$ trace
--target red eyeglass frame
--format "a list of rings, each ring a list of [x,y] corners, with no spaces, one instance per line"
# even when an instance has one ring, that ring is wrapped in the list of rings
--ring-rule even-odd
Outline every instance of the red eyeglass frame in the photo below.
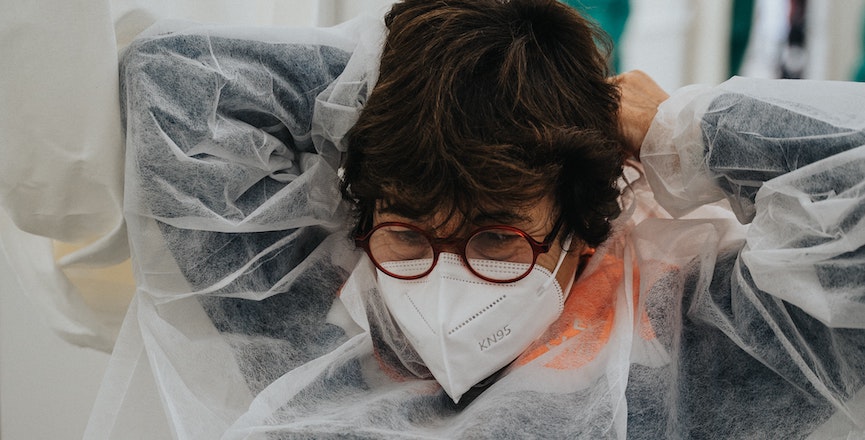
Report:
[[[509,225],[490,225],[481,227],[474,230],[465,238],[437,238],[427,231],[409,223],[397,222],[384,222],[376,225],[367,232],[354,239],[356,247],[363,249],[377,268],[387,275],[402,280],[412,280],[426,277],[436,267],[443,245],[457,245],[460,257],[470,271],[476,276],[488,282],[503,284],[515,282],[526,277],[533,269],[539,255],[549,252],[556,237],[564,221],[558,219],[553,228],[543,241],[538,241],[520,229]],[[468,262],[466,254],[467,243],[479,233],[494,229],[505,229],[526,238],[532,249],[533,255],[531,264],[523,274],[517,277],[503,280],[493,279],[485,276],[476,271]],[[375,231],[386,226],[396,226],[408,228],[421,234],[426,238],[433,250],[433,260],[429,269],[417,275],[397,275],[383,268],[373,255],[369,245],[370,238]]]

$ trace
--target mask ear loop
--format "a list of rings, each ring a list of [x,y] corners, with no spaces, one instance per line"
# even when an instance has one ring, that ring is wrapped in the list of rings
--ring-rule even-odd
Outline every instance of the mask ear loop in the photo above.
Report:
[[[644,173],[638,163],[632,159],[627,159],[625,162],[626,167],[637,172],[638,173],[638,177],[632,181],[628,179],[626,173],[623,171],[621,178],[625,185],[622,189],[623,214],[622,219],[630,218],[636,210],[637,200],[636,193],[632,185],[645,177]],[[627,202],[625,200],[625,194],[629,195]],[[626,202],[628,206],[624,206]]]
[[[556,265],[551,274],[549,278],[539,289],[538,293],[545,291],[551,284],[555,279],[557,273],[564,260],[568,253],[568,249],[570,246],[572,239],[572,235],[568,235],[562,243],[562,251],[559,257]],[[563,291],[564,297],[567,297],[567,292]]]
[[[567,285],[563,291],[563,300],[568,298],[574,283],[581,272],[582,261],[577,265],[576,271],[574,275],[570,277]]]

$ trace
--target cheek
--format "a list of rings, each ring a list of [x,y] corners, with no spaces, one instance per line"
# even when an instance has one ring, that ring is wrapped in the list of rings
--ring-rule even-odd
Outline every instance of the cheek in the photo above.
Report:
[[[536,265],[540,266],[552,272],[558,260],[560,253],[560,248],[556,247],[547,253],[539,255],[536,262]]]
[[[575,246],[572,244],[571,246],[573,250],[566,255],[563,260],[556,277],[560,284],[564,287],[567,283],[567,278],[573,275],[576,271],[580,261],[580,256],[585,250],[585,246]],[[551,272],[554,270],[559,258],[561,254],[561,248],[556,246],[548,253],[539,255],[536,264],[546,269]]]

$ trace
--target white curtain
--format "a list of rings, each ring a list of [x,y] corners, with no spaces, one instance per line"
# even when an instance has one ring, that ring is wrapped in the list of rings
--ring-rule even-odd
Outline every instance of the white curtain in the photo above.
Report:
[[[118,55],[135,36],[158,20],[170,19],[242,25],[283,26],[330,26],[362,13],[381,15],[392,1],[386,0],[113,0],[0,0],[0,59],[3,67],[0,76],[0,259],[6,259],[16,278],[0,280],[0,290],[4,295],[23,290],[40,309],[51,327],[70,343],[110,351],[134,288],[122,211],[124,142],[120,115],[117,65]]]

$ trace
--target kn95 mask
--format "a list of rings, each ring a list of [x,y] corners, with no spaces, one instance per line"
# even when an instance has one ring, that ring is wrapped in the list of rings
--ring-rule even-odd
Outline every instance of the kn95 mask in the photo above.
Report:
[[[455,403],[473,386],[513,361],[560,316],[563,310],[565,295],[554,277],[567,253],[563,251],[552,273],[537,264],[525,278],[509,283],[494,283],[483,280],[472,274],[465,266],[458,255],[442,252],[433,271],[423,279],[401,280],[378,272],[378,284],[389,311],[435,378]],[[527,266],[508,262],[484,261],[484,264],[500,265],[499,270],[523,273]],[[412,262],[391,262],[386,265],[410,264]]]

